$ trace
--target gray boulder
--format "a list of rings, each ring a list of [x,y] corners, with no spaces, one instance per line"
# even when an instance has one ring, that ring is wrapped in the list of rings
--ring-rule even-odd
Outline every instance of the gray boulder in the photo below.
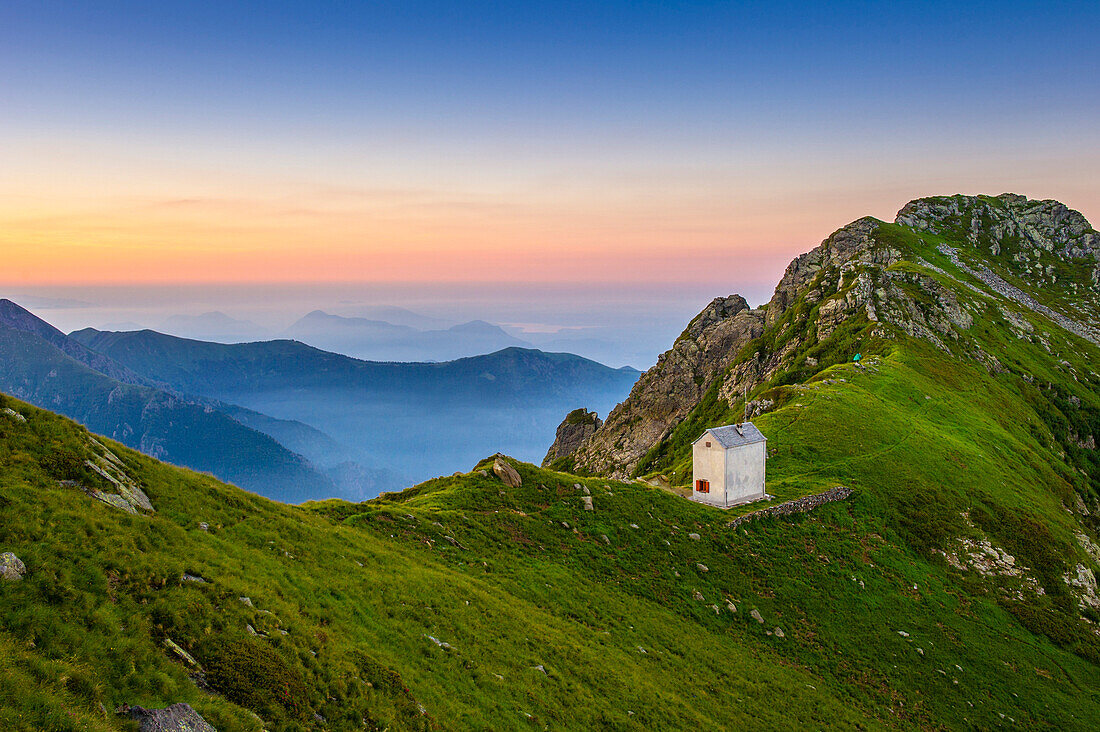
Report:
[[[26,572],[26,568],[23,562],[13,553],[9,552],[0,554],[0,578],[11,581],[16,581],[21,580]]]
[[[510,487],[517,488],[521,486],[522,482],[521,476],[510,464],[499,458],[494,461],[493,467],[493,471],[500,480]]]
[[[185,703],[177,703],[163,709],[147,709],[135,706],[130,708],[129,713],[131,718],[139,723],[139,732],[216,732],[215,728],[203,719],[195,710]]]

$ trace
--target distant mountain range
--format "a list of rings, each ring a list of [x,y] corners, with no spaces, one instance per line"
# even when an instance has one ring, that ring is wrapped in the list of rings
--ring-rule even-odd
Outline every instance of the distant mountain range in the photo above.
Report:
[[[444,329],[422,330],[412,326],[359,317],[345,317],[318,310],[308,314],[285,331],[284,335],[316,347],[358,358],[385,361],[443,361],[487,353],[514,346],[531,348],[532,344],[514,337],[501,328],[481,320],[467,322]]]
[[[630,368],[614,369],[578,356],[517,348],[441,363],[386,363],[362,361],[289,340],[229,345],[183,339],[150,331],[110,333],[86,329],[72,334],[73,339],[150,379],[184,392],[238,405],[276,418],[308,424],[347,446],[353,459],[420,479],[448,472],[499,448],[522,456],[542,457],[561,408],[585,407],[606,413],[627,394],[640,373]]]
[[[210,473],[244,487],[284,501],[301,501],[325,492],[338,493],[332,479],[270,436],[221,411],[209,400],[189,398],[127,368],[75,341],[9,300],[0,300],[0,390],[72,417],[97,433],[103,434],[160,459]],[[285,430],[308,430],[305,426],[282,425]]]
[[[386,363],[362,361],[288,340],[233,345],[185,339],[152,331],[106,332],[89,329],[66,335],[12,301],[0,299],[0,390],[71,417],[94,430],[160,459],[203,471],[267,496],[289,502],[332,496],[361,500],[461,466],[501,447],[522,456],[537,456],[551,436],[555,415],[582,406],[607,412],[628,393],[639,373],[630,369],[613,369],[577,356],[516,348],[443,363]],[[469,332],[473,338],[496,327],[474,322],[447,331],[456,337]]]
[[[235,319],[224,313],[215,311],[195,316],[191,315],[174,315],[166,319],[162,331],[179,336],[226,343],[233,343],[260,340],[270,335],[266,329],[251,321]]]

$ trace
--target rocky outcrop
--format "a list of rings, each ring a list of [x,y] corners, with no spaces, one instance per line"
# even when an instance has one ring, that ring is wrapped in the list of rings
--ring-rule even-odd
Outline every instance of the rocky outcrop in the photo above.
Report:
[[[493,469],[494,474],[503,482],[510,487],[517,488],[522,485],[522,478],[514,467],[500,457],[498,457],[494,460]]]
[[[909,202],[897,214],[895,222],[918,230],[955,238],[960,234],[973,246],[984,249],[994,256],[1018,254],[1022,250],[1038,250],[1055,254],[1064,259],[1090,258],[1100,263],[1100,236],[1082,214],[1055,200],[1032,200],[1022,195],[1006,193],[996,197],[978,196],[960,196],[923,198]]]
[[[17,422],[24,423],[26,422],[26,418],[21,414],[10,408],[4,407],[0,412],[8,417],[9,417]]]
[[[1048,306],[1040,303],[1032,296],[1007,282],[987,267],[971,267],[960,260],[956,249],[941,244],[939,250],[951,259],[956,266],[985,283],[994,292],[1048,318],[1064,329],[1096,345],[1100,345],[1100,328],[1079,322]]]
[[[1080,608],[1084,609],[1089,608],[1095,610],[1100,608],[1100,592],[1095,575],[1092,570],[1079,562],[1073,569],[1064,576],[1064,581],[1077,595]]]
[[[1074,260],[1069,271],[1079,272],[1081,260],[1100,271],[1100,238],[1083,217],[1061,204],[1006,194],[998,197],[954,197],[916,200],[901,209],[893,226],[866,216],[836,231],[815,248],[791,261],[766,307],[752,310],[739,295],[716,299],[692,321],[670,349],[638,380],[628,398],[572,454],[573,470],[625,479],[636,473],[648,453],[668,437],[693,411],[712,387],[717,387],[717,398],[731,409],[759,386],[794,371],[800,381],[846,357],[845,349],[866,335],[888,338],[907,336],[921,339],[948,353],[978,361],[992,374],[1007,368],[982,348],[971,327],[990,305],[1013,309],[1020,305],[1043,314],[1084,339],[1100,342],[1100,298],[1091,301],[1082,288],[1100,293],[1095,271],[1091,286],[1069,278],[1058,287],[1059,309],[1080,311],[1081,318],[1071,317],[1035,300],[990,271],[970,268],[949,249],[944,251],[962,270],[953,274],[922,259],[909,242],[925,232],[977,247],[987,262],[992,255],[1017,264],[1022,283],[1035,276],[1038,285],[1056,282],[1063,260]],[[1026,334],[1031,327],[1025,318],[1011,315],[1014,332]],[[763,394],[750,403],[754,415],[770,407]],[[759,347],[750,351],[745,347],[757,338]]]
[[[828,340],[844,322],[858,316],[873,324],[883,320],[883,306],[904,331],[928,339],[941,347],[957,337],[954,331],[969,328],[970,320],[949,291],[927,277],[916,285],[936,294],[943,306],[930,313],[915,306],[895,279],[911,276],[886,269],[901,260],[902,253],[876,236],[883,223],[870,217],[858,220],[834,232],[815,249],[792,260],[766,307],[752,311],[739,295],[716,299],[690,323],[678,340],[636,384],[629,397],[608,416],[607,423],[575,451],[573,464],[577,470],[623,478],[632,475],[648,451],[668,436],[692,410],[718,379],[718,398],[733,406],[755,387],[794,365],[796,354],[808,344]],[[753,353],[741,353],[745,345],[763,334],[766,328],[775,330],[772,346]],[[788,318],[788,311],[801,301],[799,315]],[[889,307],[891,301],[908,303],[901,309]],[[806,359],[805,363],[817,367],[817,359]]]
[[[628,398],[611,412],[605,424],[582,443],[574,454],[575,470],[628,478],[649,449],[669,433],[691,410],[715,381],[736,358],[742,347],[762,333],[764,328],[764,310],[751,310],[741,295],[714,299],[688,326],[670,349],[659,357],[658,363],[639,379]]]
[[[555,438],[542,463],[542,467],[549,467],[553,462],[570,456],[578,449],[584,440],[592,436],[603,424],[596,412],[590,412],[583,408],[579,408],[570,412],[558,427]]]
[[[112,487],[113,491],[105,490],[92,486],[85,485],[77,481],[61,481],[62,486],[79,488],[92,497],[113,507],[131,514],[154,513],[155,509],[149,498],[140,485],[127,474],[123,463],[114,453],[93,437],[87,436],[86,441],[95,454],[93,458],[84,461],[84,465],[99,476],[104,482]]]
[[[999,196],[959,196],[919,199],[909,203],[898,212],[896,223],[949,238],[984,257],[1024,283],[1061,294],[1060,316],[1083,322],[1093,343],[1100,332],[1100,236],[1082,214],[1054,200],[1032,200],[1018,194],[1003,194]],[[974,274],[1000,294],[1018,301],[1033,309],[1034,302],[1024,302],[1018,297],[1019,291],[1005,291],[1012,287],[981,265]],[[1050,312],[1044,313],[1080,336],[1079,329],[1069,326]]]
[[[203,719],[195,710],[185,703],[177,703],[163,709],[148,709],[137,706],[130,707],[128,711],[130,718],[138,722],[140,732],[216,732],[215,728]]]
[[[18,581],[22,579],[27,571],[25,565],[13,552],[6,552],[0,555],[0,579],[11,581]]]
[[[778,322],[784,313],[817,277],[822,270],[828,267],[839,267],[848,263],[860,263],[887,266],[900,260],[900,253],[888,246],[881,245],[874,236],[882,222],[870,217],[864,217],[836,231],[816,248],[798,257],[789,264],[767,307],[767,322],[769,326]],[[822,299],[811,291],[808,296],[815,302]]]

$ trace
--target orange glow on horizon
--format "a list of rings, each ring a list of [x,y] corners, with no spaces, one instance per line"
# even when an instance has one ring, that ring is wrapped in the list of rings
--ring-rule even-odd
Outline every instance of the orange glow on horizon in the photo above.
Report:
[[[64,213],[0,207],[0,248],[6,253],[3,280],[7,284],[139,284],[146,283],[492,281],[566,282],[639,281],[713,281],[725,278],[720,273],[768,277],[784,265],[791,251],[812,247],[807,225],[780,233],[751,218],[738,222],[692,205],[687,212],[623,207],[520,205],[432,202],[411,205],[391,203],[350,207],[285,206],[251,201],[183,199],[100,208],[74,206]],[[773,236],[786,239],[777,252]]]

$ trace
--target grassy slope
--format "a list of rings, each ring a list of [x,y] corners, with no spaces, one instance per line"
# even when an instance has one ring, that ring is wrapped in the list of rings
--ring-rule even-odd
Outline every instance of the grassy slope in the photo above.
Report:
[[[220,648],[237,648],[246,667],[271,647],[304,689],[289,710],[272,705],[279,691],[250,702],[275,728],[291,728],[320,711],[333,728],[352,727],[363,717],[391,726],[599,728],[877,726],[996,726],[1002,713],[1029,725],[1084,729],[1100,723],[1096,664],[1021,627],[990,583],[959,574],[911,547],[935,521],[906,524],[923,496],[940,520],[973,501],[951,491],[960,470],[984,475],[981,484],[1048,520],[1053,540],[1064,545],[1070,527],[1055,493],[1031,489],[1038,481],[1057,482],[1042,459],[994,460],[998,447],[1031,440],[1014,413],[958,419],[967,396],[934,368],[938,355],[898,351],[861,372],[837,366],[844,383],[821,385],[768,416],[779,453],[770,462],[777,492],[827,486],[844,479],[858,494],[807,517],[759,522],[734,532],[724,527],[731,515],[695,505],[660,490],[588,478],[597,511],[583,512],[574,477],[519,465],[525,484],[515,491],[477,473],[438,480],[367,504],[327,502],[303,509],[275,504],[112,445],[146,486],[159,513],[151,518],[127,516],[50,481],[48,452],[79,445],[79,427],[9,399],[30,421],[1,423],[3,510],[0,547],[20,554],[31,570],[22,584],[0,584],[0,616],[5,724],[12,728],[98,729],[119,724],[97,714],[96,704],[190,702],[221,729],[257,729],[259,724],[237,705],[199,691],[159,644],[166,634],[211,666]],[[833,437],[825,412],[858,415],[842,440],[882,443],[872,460],[856,460]],[[947,418],[962,425],[958,443],[927,435],[930,425]],[[385,689],[383,668],[396,669],[416,700]],[[16,697],[13,684],[34,679],[35,693]],[[209,585],[180,583],[183,571],[209,578]],[[247,636],[246,622],[271,636],[264,641]],[[441,650],[427,634],[453,646]],[[755,607],[767,622],[749,619]],[[255,610],[236,599],[251,596]]]
[[[934,726],[995,725],[1002,713],[1031,725],[1084,729],[1100,720],[1099,644],[1084,624],[1057,609],[1069,599],[1060,580],[1062,559],[1082,560],[1072,535],[1075,524],[1062,508],[1071,486],[1048,462],[1034,434],[1044,435],[1044,426],[984,373],[947,370],[941,356],[912,343],[862,370],[846,365],[832,368],[813,385],[758,422],[772,438],[769,491],[785,499],[844,483],[858,492],[847,504],[827,506],[809,518],[759,522],[738,533],[724,528],[731,515],[691,504],[662,491],[612,485],[614,496],[605,495],[603,480],[589,479],[598,511],[582,513],[577,492],[547,490],[500,497],[494,526],[474,537],[460,531],[462,515],[493,497],[456,490],[450,478],[363,509],[363,514],[346,520],[380,531],[392,523],[416,540],[426,534],[445,544],[429,521],[439,519],[460,543],[508,565],[508,589],[538,597],[547,605],[570,604],[570,592],[546,593],[538,589],[550,571],[581,579],[580,586],[615,587],[694,619],[705,630],[763,642],[792,662],[840,686],[854,704],[886,718]],[[930,548],[957,536],[980,535],[981,528],[1038,574],[1049,595],[1019,603],[1009,600],[1019,580],[985,580],[950,569]],[[1018,618],[1033,610],[1043,620],[1066,624],[1053,632],[1063,647],[1026,629]],[[538,553],[514,555],[500,544],[507,535],[528,540]],[[708,607],[729,598],[740,607],[737,616]],[[408,511],[419,517],[417,527],[385,519]],[[744,614],[756,606],[767,622],[761,626],[748,621]],[[775,624],[786,630],[783,641],[765,634]],[[573,537],[557,523],[564,520],[582,532]],[[970,527],[960,514],[967,510],[979,528]],[[698,543],[686,538],[691,530],[702,535]],[[697,589],[707,601],[692,599]]]
[[[100,714],[97,704],[190,702],[221,729],[258,729],[259,724],[237,704],[201,692],[162,648],[161,639],[169,636],[210,668],[228,664],[241,674],[259,663],[277,670],[264,695],[247,701],[276,729],[308,724],[314,710],[324,715],[332,728],[356,728],[363,718],[396,728],[440,724],[445,727],[648,728],[699,722],[710,726],[868,724],[867,714],[842,703],[843,691],[783,661],[760,639],[702,626],[693,615],[622,589],[579,581],[565,564],[551,563],[536,571],[547,582],[528,592],[496,568],[524,558],[523,545],[501,544],[499,557],[463,564],[398,535],[339,525],[326,513],[276,504],[108,443],[142,482],[159,510],[153,517],[128,516],[53,482],[51,455],[81,450],[81,430],[71,422],[7,398],[29,422],[0,421],[0,479],[4,485],[0,545],[23,558],[30,571],[22,583],[0,583],[0,645],[12,652],[0,656],[1,723],[9,729],[106,729],[120,724]],[[496,497],[499,482],[476,475],[456,481],[471,499]],[[387,694],[387,668],[396,669],[431,717],[422,717],[399,683]],[[767,701],[775,687],[783,688],[791,708],[778,708]],[[208,578],[207,585],[180,582],[184,571]],[[266,640],[248,636],[246,623],[271,636]],[[426,634],[452,644],[452,652],[437,647]],[[477,514],[485,523],[478,533],[494,530],[488,514]],[[251,597],[255,610],[236,600]],[[575,536],[563,530],[564,547]]]
[[[914,257],[894,268],[933,276],[975,309],[975,326],[963,337],[1009,369],[996,375],[911,339],[874,339],[867,320],[851,320],[825,343],[805,342],[790,369],[752,395],[775,398],[778,406],[755,420],[769,437],[769,492],[786,499],[844,483],[857,493],[806,516],[726,528],[731,514],[698,506],[661,490],[517,466],[525,482],[515,491],[478,472],[437,480],[366,504],[328,503],[283,507],[116,447],[161,510],[152,518],[125,516],[52,482],[50,454],[80,441],[72,423],[8,400],[30,418],[26,426],[0,419],[0,550],[16,551],[31,568],[27,581],[0,585],[0,721],[13,728],[114,728],[95,704],[191,702],[221,729],[257,729],[257,723],[236,704],[200,692],[159,645],[167,634],[212,667],[268,664],[285,683],[248,702],[278,729],[308,723],[317,710],[337,729],[369,718],[381,726],[605,728],[893,726],[991,728],[1011,723],[1062,730],[1100,727],[1100,647],[1060,578],[1068,566],[1088,561],[1072,536],[1081,527],[1066,507],[1097,496],[1095,452],[1074,447],[1069,434],[1098,434],[1098,352],[1027,312],[1035,333],[1024,340],[1013,335],[999,307],[918,263],[917,256],[964,279],[935,248],[937,238],[886,225],[881,234]],[[965,536],[986,538],[1012,552],[1047,591],[1036,597],[1015,578],[985,578],[951,568],[937,552]],[[683,434],[739,412],[710,394],[680,431],[650,456],[650,467],[683,477]],[[778,327],[749,348],[777,347],[816,307],[800,301],[789,310],[787,336]],[[590,488],[597,510],[583,512],[576,483]],[[212,579],[209,585],[181,584],[185,570]],[[861,369],[847,362],[854,349],[872,355]],[[270,634],[266,641],[248,637],[246,623]],[[19,683],[33,684],[34,694],[17,696]],[[409,696],[385,669],[399,671]]]
[[[319,489],[328,488],[322,495],[332,494],[332,484],[301,456],[290,451],[273,438],[203,404],[145,386],[122,383],[87,366],[39,336],[0,324],[0,384],[35,402],[74,417],[96,431],[110,435],[172,461],[202,471],[216,472],[227,480],[249,487],[262,487],[268,494],[290,502],[317,496],[319,491],[299,490],[302,485],[314,484]]]

